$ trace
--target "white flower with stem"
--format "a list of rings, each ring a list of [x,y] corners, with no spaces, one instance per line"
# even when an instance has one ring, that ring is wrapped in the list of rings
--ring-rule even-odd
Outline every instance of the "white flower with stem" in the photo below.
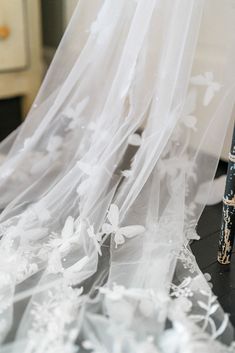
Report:
[[[105,234],[112,234],[114,235],[114,239],[117,249],[117,246],[125,243],[125,238],[132,238],[138,235],[143,233],[145,230],[144,226],[138,225],[133,225],[124,227],[120,227],[119,224],[119,215],[120,217],[118,205],[112,204],[111,205],[107,215],[107,218],[110,223],[107,223],[103,224],[102,228],[102,232]]]
[[[198,306],[202,309],[203,313],[202,314],[192,315],[191,314],[190,319],[197,323],[201,323],[201,325],[202,331],[206,331],[209,326],[211,333],[212,339],[215,339],[221,335],[222,335],[229,323],[229,318],[227,314],[224,314],[224,317],[222,322],[220,326],[216,328],[216,324],[214,318],[213,320],[213,316],[220,308],[220,306],[217,301],[217,297],[213,295],[211,291],[209,291],[201,290],[200,293],[208,300],[202,301],[204,300],[198,300]]]

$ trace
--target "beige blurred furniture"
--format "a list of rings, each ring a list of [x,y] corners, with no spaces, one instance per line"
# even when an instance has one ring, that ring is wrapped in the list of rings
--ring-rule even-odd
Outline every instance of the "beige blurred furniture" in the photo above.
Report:
[[[41,83],[42,75],[41,35],[40,0],[0,0],[0,99],[9,98],[16,96],[23,96],[22,104],[23,116],[25,116],[33,101]]]
[[[63,0],[64,12],[64,26],[66,27],[69,22],[75,8],[78,2],[78,0]]]

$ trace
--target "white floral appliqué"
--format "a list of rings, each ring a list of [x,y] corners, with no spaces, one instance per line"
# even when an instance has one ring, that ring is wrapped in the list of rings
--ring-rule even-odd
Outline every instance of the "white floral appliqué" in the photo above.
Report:
[[[54,249],[58,249],[59,251],[63,253],[69,250],[73,244],[78,244],[80,236],[80,226],[81,226],[80,222],[75,222],[74,218],[70,216],[66,219],[66,220],[63,228],[61,233],[61,237],[59,237],[55,234],[52,234],[52,235],[49,241],[48,246]]]
[[[204,75],[198,75],[191,78],[191,83],[198,86],[206,86],[207,88],[205,92],[203,100],[203,104],[204,106],[208,106],[211,102],[216,92],[217,92],[221,89],[221,85],[218,82],[214,81],[214,77],[213,72],[205,72]]]
[[[101,247],[100,248],[100,243],[102,239],[102,233],[98,232],[99,233],[95,233],[94,228],[94,226],[90,226],[87,230],[87,232],[90,238],[92,239],[96,249],[100,256],[102,256]]]
[[[131,238],[136,236],[144,232],[145,230],[144,226],[138,225],[134,225],[130,226],[122,227],[119,226],[119,209],[117,205],[113,204],[112,203],[108,212],[107,217],[110,223],[110,224],[107,223],[103,224],[102,228],[102,232],[106,234],[114,234],[114,239],[116,246],[123,244],[125,242],[125,238]]]

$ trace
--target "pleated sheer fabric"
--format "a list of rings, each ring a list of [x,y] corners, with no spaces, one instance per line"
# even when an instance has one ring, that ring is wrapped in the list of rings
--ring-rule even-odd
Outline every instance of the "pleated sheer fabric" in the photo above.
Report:
[[[1,144],[0,191],[1,214],[0,219],[0,323],[1,353],[72,353],[76,352],[109,353],[158,353],[235,352],[232,327],[212,292],[209,276],[202,274],[190,249],[189,242],[198,238],[195,228],[211,189],[201,191],[201,184],[212,182],[233,108],[235,96],[235,0],[80,0],[52,64],[29,114],[22,126]]]

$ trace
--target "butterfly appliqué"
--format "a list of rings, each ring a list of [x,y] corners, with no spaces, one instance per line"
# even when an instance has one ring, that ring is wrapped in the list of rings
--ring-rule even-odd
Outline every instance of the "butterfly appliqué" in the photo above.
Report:
[[[144,226],[138,225],[133,225],[124,227],[120,227],[119,224],[119,209],[117,205],[113,204],[111,204],[110,208],[107,215],[107,218],[110,223],[107,223],[103,224],[102,228],[102,232],[106,234],[112,234],[114,235],[114,239],[117,249],[117,246],[122,244],[125,242],[125,238],[131,238],[136,236],[144,232],[145,230]]]

